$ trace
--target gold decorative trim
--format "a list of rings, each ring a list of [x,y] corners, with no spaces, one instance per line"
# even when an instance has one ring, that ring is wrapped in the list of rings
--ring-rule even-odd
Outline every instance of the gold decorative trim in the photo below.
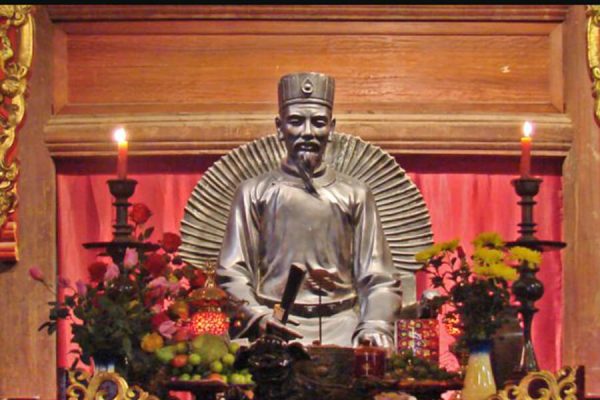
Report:
[[[19,128],[25,114],[25,96],[27,88],[27,78],[31,65],[33,54],[34,20],[31,14],[32,10],[32,5],[0,5],[0,68],[2,72],[2,78],[0,82],[0,227],[4,227],[9,215],[15,211],[17,204],[17,179],[19,172],[18,163],[11,158],[12,148],[16,138],[16,133]],[[17,36],[12,36],[15,31]]]
[[[138,386],[134,386],[130,388],[126,380],[118,374],[114,372],[99,372],[91,376],[88,372],[80,370],[70,370],[68,373],[68,381],[69,385],[66,392],[67,400],[93,400],[109,398],[115,400],[160,400],[155,396],[144,391]]]
[[[595,100],[595,115],[600,121],[600,6],[587,6],[587,13],[588,17],[587,26],[587,48],[588,64],[591,71],[594,83],[593,84],[593,93]]]
[[[565,367],[556,374],[545,371],[530,372],[517,384],[512,384],[507,386],[496,394],[488,397],[488,400],[578,400],[577,372],[579,368]]]

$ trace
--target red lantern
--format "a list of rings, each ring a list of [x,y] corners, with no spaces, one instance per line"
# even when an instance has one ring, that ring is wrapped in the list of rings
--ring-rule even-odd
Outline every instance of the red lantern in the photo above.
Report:
[[[191,292],[188,300],[190,304],[199,310],[191,317],[190,329],[193,336],[204,334],[225,335],[228,331],[230,322],[228,316],[222,312],[221,307],[227,303],[228,297],[227,293],[218,287],[215,282],[215,269],[214,264],[209,263],[205,270],[207,277],[204,287],[196,289]]]
[[[192,316],[190,326],[193,336],[197,336],[203,334],[224,335],[228,332],[229,326],[229,318],[223,312],[217,311],[200,311]]]

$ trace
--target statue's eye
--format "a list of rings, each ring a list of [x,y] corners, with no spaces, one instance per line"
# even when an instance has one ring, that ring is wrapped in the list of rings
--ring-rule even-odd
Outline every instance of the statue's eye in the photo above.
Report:
[[[324,127],[327,125],[328,121],[326,117],[317,117],[312,119],[312,125],[319,128]]]
[[[303,121],[303,119],[299,117],[295,116],[291,116],[287,118],[287,123],[293,126],[298,126],[302,125]]]

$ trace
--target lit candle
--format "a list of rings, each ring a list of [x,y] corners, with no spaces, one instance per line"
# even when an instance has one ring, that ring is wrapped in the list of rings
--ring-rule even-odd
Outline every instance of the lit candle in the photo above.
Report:
[[[128,147],[127,136],[126,132],[124,128],[120,127],[114,131],[114,139],[118,144],[118,151],[117,174],[117,179],[126,179],[127,169],[127,155]]]
[[[523,135],[521,138],[521,152],[520,169],[520,173],[522,177],[530,177],[531,161],[531,150],[532,142],[533,124],[527,120],[523,125],[522,132],[523,130]]]

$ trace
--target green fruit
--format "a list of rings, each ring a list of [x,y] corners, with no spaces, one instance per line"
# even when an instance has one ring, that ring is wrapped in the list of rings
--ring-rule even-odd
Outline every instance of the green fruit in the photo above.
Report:
[[[175,350],[173,346],[166,346],[156,350],[154,354],[158,360],[164,364],[168,364],[175,356]]]
[[[224,365],[227,366],[233,366],[233,365],[235,361],[235,357],[233,354],[229,353],[229,354],[224,355],[221,359]]]
[[[172,375],[174,376],[178,376],[182,374],[182,370],[179,368],[173,368],[171,372]]]
[[[209,334],[205,334],[196,337],[191,343],[192,352],[201,355],[203,365],[208,365],[213,362],[221,359],[224,355],[228,353],[228,347],[223,337]]]
[[[228,347],[229,353],[230,353],[235,355],[237,351],[240,348],[240,344],[236,342],[231,342],[229,345],[229,349]]]
[[[189,356],[188,361],[188,363],[194,366],[200,365],[202,358],[199,354],[195,353],[191,353]]]
[[[186,373],[192,373],[194,368],[193,365],[188,364],[182,367],[182,371]]]
[[[193,381],[197,381],[202,380],[202,375],[200,374],[195,374],[191,376],[191,380]]]
[[[246,379],[244,375],[237,373],[233,373],[230,378],[229,382],[232,384],[237,385],[246,384]]]
[[[178,354],[184,354],[188,352],[188,344],[185,342],[179,342],[175,344],[175,349]]]
[[[186,373],[179,375],[179,380],[184,381],[189,381],[191,378],[190,374]]]
[[[216,360],[210,363],[210,370],[215,373],[219,373],[222,372],[223,368],[223,364],[218,360]]]

